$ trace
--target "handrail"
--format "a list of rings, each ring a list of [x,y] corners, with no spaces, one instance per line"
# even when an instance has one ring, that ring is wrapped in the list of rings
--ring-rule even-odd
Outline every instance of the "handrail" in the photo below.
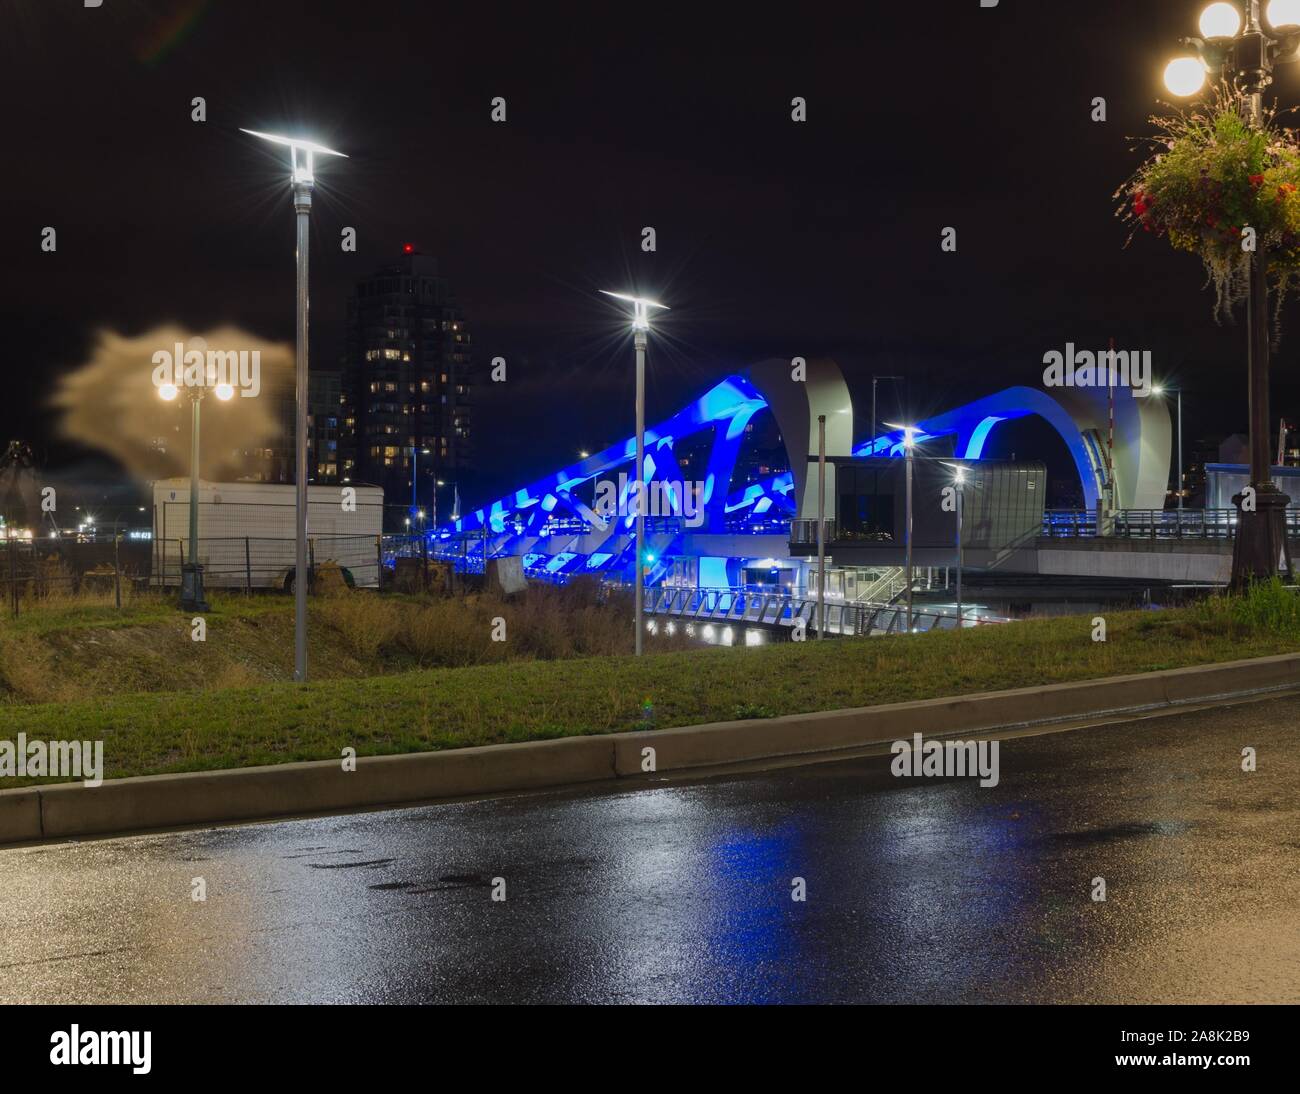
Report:
[[[1115,538],[1164,540],[1171,539],[1235,539],[1239,513],[1234,509],[1122,509],[1102,517],[1103,525],[1101,536]],[[1091,510],[1045,510],[1041,534],[1045,538],[1089,538],[1098,536],[1097,513]],[[1286,510],[1286,525],[1289,538],[1300,538],[1300,510]]]

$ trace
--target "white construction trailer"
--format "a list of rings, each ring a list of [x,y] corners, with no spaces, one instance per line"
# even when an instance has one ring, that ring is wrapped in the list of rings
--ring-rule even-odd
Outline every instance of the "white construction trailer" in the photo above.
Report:
[[[204,568],[204,583],[208,588],[292,589],[295,563],[295,486],[255,482],[216,483],[199,481],[198,561]],[[345,581],[358,587],[377,587],[379,579],[383,504],[382,487],[344,483],[340,485],[311,485],[308,489],[308,521],[309,569],[332,561],[342,569]],[[189,478],[172,478],[154,483],[153,544],[153,585],[179,586],[182,564],[188,560],[190,484]]]

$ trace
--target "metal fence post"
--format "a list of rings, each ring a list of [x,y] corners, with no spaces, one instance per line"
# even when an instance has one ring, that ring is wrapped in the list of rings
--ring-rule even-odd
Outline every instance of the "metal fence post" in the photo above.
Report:
[[[245,551],[246,573],[246,595],[251,595],[251,558],[250,537],[245,536]]]
[[[10,537],[6,545],[9,565],[9,575],[12,603],[12,612],[15,618],[19,615],[19,601],[16,574],[16,541]]]
[[[119,550],[120,538],[120,532],[116,532],[114,542],[114,554],[115,600],[116,608],[120,611],[122,606],[121,589],[121,576]]]
[[[382,534],[376,536],[377,562],[377,570],[376,587],[377,591],[382,591]]]

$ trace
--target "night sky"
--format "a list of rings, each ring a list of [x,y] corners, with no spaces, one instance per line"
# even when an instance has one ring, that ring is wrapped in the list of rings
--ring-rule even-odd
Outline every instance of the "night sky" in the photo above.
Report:
[[[363,3],[310,0],[109,0],[89,11],[77,0],[8,0],[0,64],[6,109],[2,255],[5,400],[0,401],[0,440],[28,438],[51,468],[87,467],[88,454],[58,442],[46,403],[57,375],[85,361],[97,327],[134,334],[171,321],[202,329],[228,322],[286,342],[293,337],[293,219],[284,164],[237,127],[305,133],[350,155],[320,166],[313,229],[313,363],[337,364],[349,287],[409,243],[438,258],[470,322],[481,377],[493,355],[508,359],[509,382],[476,390],[477,502],[632,432],[631,345],[619,315],[595,291],[633,286],[672,305],[652,341],[648,410],[654,422],[734,369],[763,356],[832,355],[843,365],[866,433],[872,373],[909,377],[906,407],[882,392],[882,416],[920,417],[1014,383],[1040,384],[1043,353],[1066,343],[1153,350],[1157,376],[1184,386],[1187,439],[1245,429],[1244,328],[1216,327],[1199,260],[1142,237],[1128,249],[1110,196],[1140,162],[1130,149],[1160,97],[1159,73],[1201,8],[1191,0],[1093,0],[1089,4],[1012,0],[984,10],[973,0],[889,4],[707,5],[450,5],[418,0]],[[1275,360],[1274,417],[1300,408],[1293,376],[1300,312],[1286,312],[1290,332]],[[1000,449],[1057,460],[1038,431],[1005,429]],[[1300,102],[1300,70],[1281,70],[1276,90],[1284,106]],[[341,227],[358,229],[358,253],[340,252]],[[58,227],[58,253],[41,253],[43,226]],[[958,253],[940,252],[943,227],[958,229]],[[641,227],[657,229],[657,253],[640,252]],[[508,122],[490,121],[490,99],[507,98]],[[808,122],[790,121],[792,96],[808,100]],[[1094,95],[1107,99],[1109,121],[1090,120]],[[195,95],[207,98],[207,122],[189,120]]]

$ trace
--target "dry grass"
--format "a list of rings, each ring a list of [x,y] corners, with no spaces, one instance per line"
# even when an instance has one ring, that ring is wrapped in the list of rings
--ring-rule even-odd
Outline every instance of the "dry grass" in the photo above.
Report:
[[[136,692],[219,689],[292,679],[293,603],[286,597],[212,593],[205,642],[192,641],[190,617],[178,611],[174,597],[134,592],[118,612],[111,591],[53,595],[25,603],[18,619],[0,615],[0,703],[56,702]],[[631,601],[597,602],[594,590],[540,586],[512,598],[480,594],[457,600],[420,596],[383,595],[337,588],[311,600],[309,626],[312,679],[372,676],[423,668],[453,667],[632,652]],[[686,639],[652,638],[647,647],[658,651],[685,648]],[[504,627],[504,641],[492,639]]]

